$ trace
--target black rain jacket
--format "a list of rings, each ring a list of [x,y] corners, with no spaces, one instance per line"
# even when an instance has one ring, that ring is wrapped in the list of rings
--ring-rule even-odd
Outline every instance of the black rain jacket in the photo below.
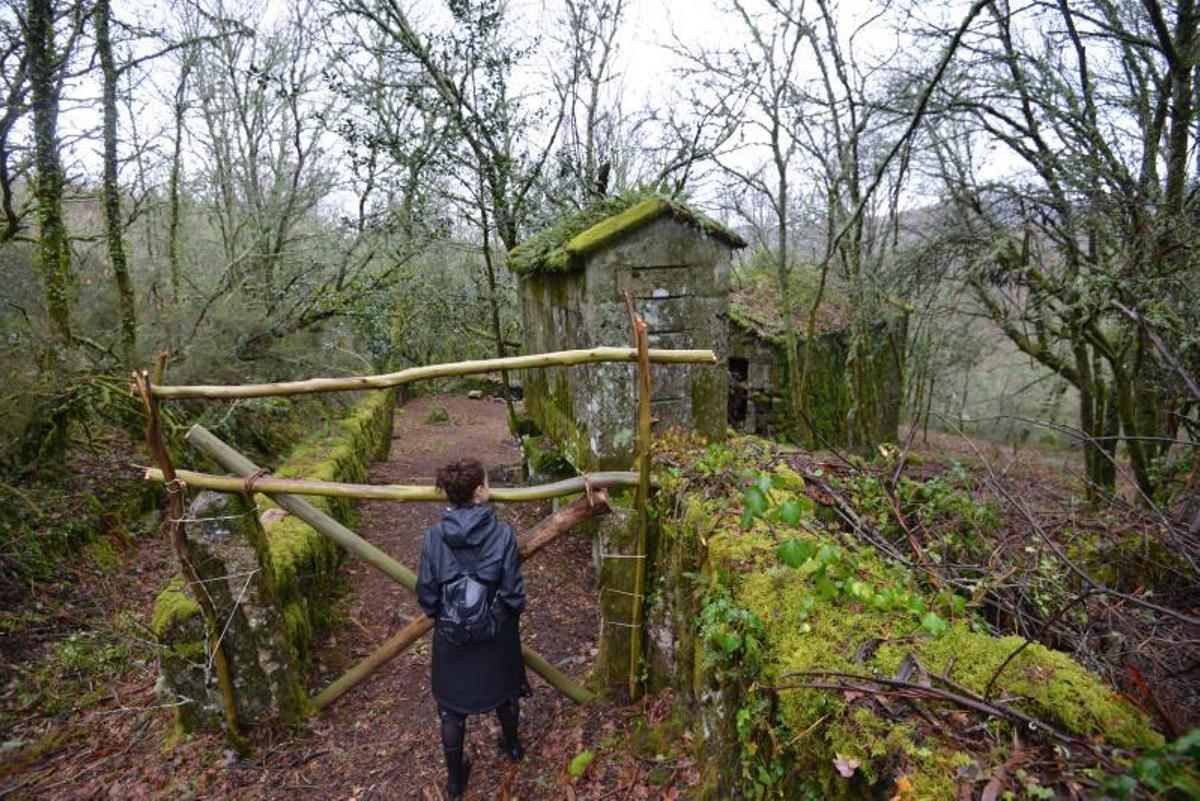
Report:
[[[514,532],[511,526],[496,519],[490,505],[445,509],[442,520],[427,531],[422,551],[417,586],[418,602],[426,614],[437,620],[442,584],[472,566],[478,579],[494,588],[496,600],[493,610],[499,624],[497,636],[487,642],[456,645],[434,633],[432,654],[432,691],[439,704],[462,714],[474,714],[489,711],[517,695],[526,681],[520,647],[519,616],[525,606],[525,594]]]

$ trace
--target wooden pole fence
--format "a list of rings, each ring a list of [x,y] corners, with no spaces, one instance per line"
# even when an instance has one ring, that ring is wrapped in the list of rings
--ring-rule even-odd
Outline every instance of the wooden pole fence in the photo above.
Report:
[[[297,381],[241,385],[151,385],[150,390],[154,397],[169,399],[199,398],[218,399],[233,399],[389,388],[421,380],[503,371],[604,362],[638,362],[639,354],[637,348],[598,347],[590,349],[573,350],[414,367],[388,374],[350,377],[319,378]],[[647,351],[649,362],[664,364],[717,364],[716,356],[712,350],[671,350],[656,349]]]
[[[372,485],[296,479],[281,479],[265,476],[253,480],[252,491],[270,496],[282,494],[333,497],[401,502],[443,502],[446,494],[432,486],[420,485]],[[592,490],[639,486],[639,474],[631,471],[611,471],[586,474],[547,484],[525,487],[491,487],[491,501],[501,503],[513,503],[546,500]],[[189,487],[227,492],[244,492],[246,479],[235,476],[223,476],[178,469],[174,476]],[[164,482],[163,472],[157,468],[146,468],[144,478],[149,481]]]
[[[160,466],[160,471],[167,490],[167,504],[166,521],[169,539],[180,563],[180,568],[190,593],[200,608],[204,622],[207,640],[222,697],[222,706],[228,740],[239,753],[246,751],[246,744],[241,735],[237,714],[233,680],[227,656],[222,646],[218,620],[213,603],[197,573],[184,526],[185,506],[184,488],[177,479],[162,433],[158,403],[151,393],[151,380],[147,370],[134,372],[134,385],[146,408],[147,416],[146,440],[151,453]],[[161,354],[158,359],[155,375],[161,377],[165,367],[166,354]]]
[[[280,494],[272,498],[282,508],[294,515],[347,550],[368,562],[411,591],[415,592],[417,576],[410,569],[348,528],[303,500],[292,495]],[[185,437],[186,441],[204,455],[232,473],[245,477],[253,476],[260,470],[253,462],[201,426],[195,424]],[[590,693],[531,650],[523,648],[526,664],[557,689],[573,699],[590,697]]]
[[[647,323],[635,310],[631,295],[626,291],[625,297],[638,358],[638,388],[637,435],[638,487],[636,495],[637,527],[630,635],[630,660],[628,682],[630,698],[636,698],[640,684],[643,619],[643,602],[646,572],[646,551],[649,522],[648,507],[651,484],[650,472],[651,466],[652,422],[651,413],[652,383],[650,366]]]
[[[371,653],[349,669],[312,700],[317,709],[322,709],[365,680],[383,666],[399,656],[433,628],[433,620],[423,616],[410,622]],[[591,498],[583,498],[543,520],[518,542],[518,551],[523,562],[527,560],[551,542],[584,520],[609,510],[607,497],[601,490]],[[558,671],[535,652],[523,647],[523,655],[527,664],[542,676],[549,671]],[[592,699],[592,694],[579,685],[569,684],[557,688],[578,704]]]

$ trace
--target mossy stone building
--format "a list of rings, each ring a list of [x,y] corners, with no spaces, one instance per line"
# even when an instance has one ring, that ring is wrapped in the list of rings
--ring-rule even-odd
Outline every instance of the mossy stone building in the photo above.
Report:
[[[815,322],[809,375],[806,383],[805,400],[811,427],[791,419],[787,399],[786,329],[789,325],[801,333],[806,328],[805,309],[792,321],[785,320],[774,288],[764,275],[756,277],[733,291],[730,298],[728,356],[729,380],[729,424],[738,431],[776,439],[799,437],[803,446],[811,448],[836,447],[870,448],[876,443],[897,440],[903,381],[903,355],[907,321],[902,313],[879,320],[869,328],[866,371],[870,392],[855,408],[847,374],[849,360],[851,312],[832,299],[823,303]],[[860,415],[855,438],[849,435],[848,426],[853,414]],[[805,343],[798,343],[799,359],[803,359]]]
[[[730,264],[733,250],[746,246],[742,237],[674,199],[656,194],[608,199],[558,223],[513,249],[507,263],[517,276],[524,324],[524,351],[530,353],[631,344],[632,335],[625,299],[626,291],[646,321],[651,348],[711,349],[718,355],[718,366],[654,365],[651,407],[657,430],[677,425],[717,440],[725,435],[727,414],[728,372],[724,367],[727,353]],[[524,379],[526,412],[578,470],[626,468],[633,462],[637,387],[634,367],[629,364],[597,364],[584,367],[555,367],[529,371]]]

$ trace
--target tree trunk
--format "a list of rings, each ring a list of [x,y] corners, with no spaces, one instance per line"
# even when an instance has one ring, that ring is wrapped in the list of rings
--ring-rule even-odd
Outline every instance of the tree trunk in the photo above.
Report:
[[[1165,203],[1165,212],[1171,223],[1178,225],[1184,222],[1181,218],[1185,203],[1186,182],[1188,175],[1189,131],[1192,122],[1193,89],[1192,78],[1194,58],[1193,48],[1197,25],[1194,0],[1180,0],[1176,13],[1176,26],[1173,45],[1175,60],[1171,65],[1171,118],[1168,140],[1167,174],[1164,199]],[[1186,249],[1181,249],[1180,254],[1186,253]]]
[[[479,207],[481,215],[483,252],[488,283],[492,331],[495,341],[497,357],[503,359],[506,355],[506,351],[501,324],[495,267],[491,249],[491,231],[482,187],[481,185]],[[501,370],[501,392],[506,406],[508,427],[511,435],[517,436],[517,419],[511,391],[508,370]]]
[[[184,117],[186,109],[187,82],[193,63],[193,57],[190,52],[182,64],[179,83],[176,89],[174,108],[174,138],[168,190],[168,235],[167,250],[173,303],[178,304],[180,300],[181,275],[179,253],[180,204],[180,188],[182,172],[181,155]],[[174,345],[175,336],[171,336]]]
[[[93,11],[96,39],[96,48],[103,78],[103,169],[102,194],[108,255],[118,295],[119,323],[121,350],[126,367],[132,367],[137,362],[136,319],[135,298],[124,246],[120,190],[118,184],[117,124],[118,116],[116,93],[120,74],[113,57],[110,35],[110,0],[96,0]]]
[[[39,225],[38,264],[44,279],[50,333],[57,347],[69,345],[71,341],[70,298],[70,252],[62,209],[63,177],[57,138],[57,122],[59,107],[59,76],[62,54],[55,52],[54,35],[54,10],[52,0],[29,0],[26,27],[33,120],[35,181],[33,189]],[[49,362],[56,361],[52,354]]]
[[[777,137],[774,144],[778,184],[775,202],[778,227],[777,236],[777,273],[781,303],[785,321],[785,338],[788,418],[790,422],[787,433],[798,444],[812,445],[812,433],[805,422],[808,418],[801,377],[799,339],[795,326],[795,307],[792,289],[790,257],[788,238],[789,219],[788,210],[788,186],[786,174],[786,166],[782,161]]]

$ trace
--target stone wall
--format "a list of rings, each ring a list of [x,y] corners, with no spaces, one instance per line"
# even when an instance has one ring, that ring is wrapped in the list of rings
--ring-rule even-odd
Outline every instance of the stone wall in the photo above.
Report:
[[[294,652],[290,645],[278,584],[269,555],[268,541],[253,505],[240,495],[203,491],[188,505],[185,528],[193,563],[220,623],[220,640],[234,684],[238,719],[243,726],[278,720],[293,725],[303,720],[308,708]],[[164,646],[161,693],[175,703],[182,729],[190,730],[223,720],[223,703],[198,606],[185,592],[182,578],[174,580],[157,603],[151,625]]]
[[[982,696],[995,674],[995,698],[1017,699],[1018,708],[1079,738],[1126,747],[1153,747],[1162,741],[1144,715],[1068,655],[1031,643],[1002,671],[997,670],[1023,642],[1019,637],[991,637],[969,611],[947,613],[931,627],[921,618],[925,610],[940,609],[937,592],[872,548],[853,545],[849,533],[836,531],[797,473],[766,443],[750,437],[711,446],[675,442],[660,457],[676,469],[660,472],[650,549],[644,657],[649,691],[671,688],[677,716],[692,730],[693,757],[704,779],[694,798],[954,798],[996,771],[1025,745],[1013,746],[1013,723],[993,717],[986,725],[995,732],[994,749],[970,750],[947,725],[929,726],[914,709],[877,703],[872,696],[793,687],[805,671],[832,671],[892,677],[914,670],[945,677]],[[766,511],[745,525],[742,475],[757,475],[767,479]],[[811,555],[799,568],[783,563],[779,545],[797,541]],[[798,512],[794,526],[773,512],[787,505]]]
[[[245,692],[238,700],[238,717],[248,723],[274,718],[294,721],[297,701],[289,700],[290,686],[281,679],[264,682],[263,676],[284,676],[273,665],[305,665],[313,639],[328,623],[341,551],[332,542],[261,495],[256,495],[257,518],[252,521],[239,520],[245,510],[218,514],[210,511],[229,499],[203,492],[192,504],[188,519],[222,518],[239,523],[234,527],[193,523],[187,529],[212,569],[210,592],[223,596],[251,598],[255,612],[230,601],[231,623],[223,641],[235,656],[231,667],[235,685]],[[164,647],[162,690],[166,702],[179,704],[177,719],[185,730],[219,723],[221,709],[205,640],[205,626],[199,608],[178,576],[157,597],[151,619],[151,629]],[[391,391],[376,392],[294,448],[273,476],[362,483],[373,460],[385,458],[390,448],[395,396]],[[306,500],[344,524],[353,525],[355,512],[352,500],[313,496]],[[220,564],[240,565],[254,559],[260,568],[255,583],[246,584],[246,575],[254,568],[220,571]]]
[[[628,292],[647,323],[651,348],[697,348],[714,350],[723,365],[728,336],[727,321],[730,247],[673,218],[665,216],[589,256],[577,271],[521,276],[520,285],[526,352],[533,353],[600,346],[628,346],[633,340],[623,293]],[[601,364],[529,371],[524,380],[526,409],[540,429],[554,440],[577,469],[610,469],[630,466],[633,457],[637,386],[633,364]],[[721,367],[656,365],[652,369],[653,384],[652,407],[659,429],[674,426],[695,430],[714,440],[724,437],[728,372]]]

